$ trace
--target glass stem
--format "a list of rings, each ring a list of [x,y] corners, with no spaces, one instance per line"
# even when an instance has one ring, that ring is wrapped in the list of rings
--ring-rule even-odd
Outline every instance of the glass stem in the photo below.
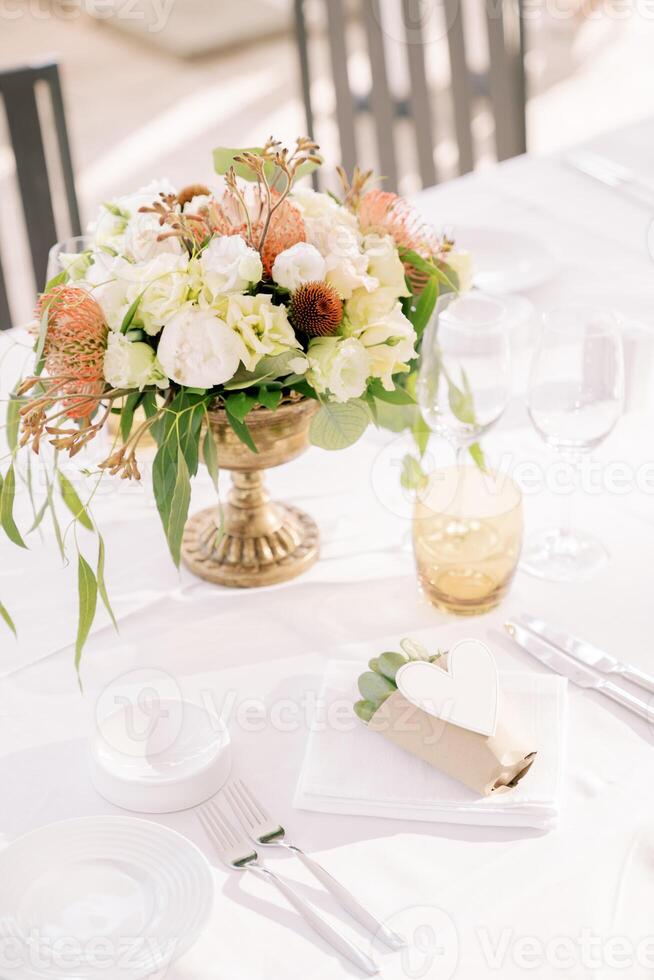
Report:
[[[569,537],[573,531],[573,501],[579,473],[579,461],[578,457],[564,456],[570,464],[570,470],[572,482],[572,486],[569,492],[565,493],[561,509],[561,532],[564,537]]]

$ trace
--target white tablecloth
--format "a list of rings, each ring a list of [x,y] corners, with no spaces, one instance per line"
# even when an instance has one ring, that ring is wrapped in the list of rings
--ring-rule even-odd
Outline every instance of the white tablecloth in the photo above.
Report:
[[[78,691],[70,644],[75,628],[74,570],[62,571],[48,531],[42,544],[34,534],[29,553],[0,543],[0,597],[17,619],[19,642],[0,630],[0,841],[58,818],[115,811],[90,787],[84,755],[98,696],[114,679],[132,670],[135,683],[161,671],[173,676],[187,697],[209,699],[229,714],[237,768],[306,848],[314,851],[378,913],[421,944],[430,925],[442,937],[444,953],[404,956],[378,950],[385,978],[519,976],[565,977],[649,976],[654,965],[651,916],[654,844],[654,733],[647,724],[579,688],[570,690],[570,740],[562,821],[555,832],[444,826],[293,811],[292,799],[306,738],[305,702],[320,686],[323,663],[344,645],[452,622],[419,597],[409,546],[410,505],[397,484],[404,442],[371,432],[359,445],[333,456],[316,450],[268,475],[272,491],[307,508],[321,525],[323,560],[303,578],[284,586],[251,592],[213,588],[171,568],[147,485],[104,493],[95,509],[107,541],[109,585],[121,623],[118,637],[100,616],[83,661],[84,697]],[[423,213],[438,225],[481,225],[527,232],[548,243],[558,262],[557,277],[528,294],[539,309],[575,297],[625,305],[654,330],[654,271],[648,247],[649,213],[574,172],[558,159],[525,157],[426,192],[418,200]],[[470,629],[493,644],[502,668],[540,669],[501,635],[500,626],[511,611],[530,610],[653,672],[651,558],[654,552],[652,419],[644,412],[628,413],[598,455],[607,473],[616,462],[630,467],[634,485],[624,492],[583,493],[575,502],[577,523],[600,534],[611,552],[611,564],[592,580],[562,586],[519,575],[503,608],[470,623]],[[217,896],[211,923],[196,947],[168,972],[169,980],[281,980],[349,975],[265,882],[215,869]],[[491,459],[543,463],[544,452],[528,428],[519,394],[502,428],[488,441]],[[598,140],[596,147],[646,173],[654,172],[654,122]],[[527,531],[552,520],[561,502],[541,487],[525,495]],[[276,857],[269,862],[286,873],[331,916],[334,907],[290,858]],[[192,813],[159,818],[207,848]],[[211,499],[210,487],[199,480],[192,504],[194,510]],[[524,388],[525,352],[517,357],[516,392]],[[339,922],[364,945],[367,939],[345,919]],[[10,354],[1,367],[5,391],[9,383]],[[279,710],[280,699],[297,707],[290,715]]]

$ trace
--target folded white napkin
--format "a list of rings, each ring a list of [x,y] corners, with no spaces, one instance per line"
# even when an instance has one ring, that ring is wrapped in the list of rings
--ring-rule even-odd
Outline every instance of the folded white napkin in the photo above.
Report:
[[[559,676],[533,673],[500,672],[500,689],[510,715],[538,754],[531,768],[511,792],[481,798],[470,789],[368,729],[349,708],[357,699],[357,678],[366,666],[359,661],[331,660],[327,665],[320,703],[320,722],[312,726],[293,804],[300,809],[356,815],[379,816],[402,819],[494,826],[524,826],[548,829],[555,826],[559,812],[566,735],[567,681]]]

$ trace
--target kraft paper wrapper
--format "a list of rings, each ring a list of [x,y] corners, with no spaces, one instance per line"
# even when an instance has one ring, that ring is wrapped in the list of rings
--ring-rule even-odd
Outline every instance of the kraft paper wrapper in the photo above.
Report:
[[[499,721],[494,736],[484,736],[438,719],[408,702],[400,692],[396,691],[385,700],[368,723],[368,728],[383,735],[397,745],[466,785],[483,796],[505,792],[513,788],[529,769],[537,752],[524,743],[518,735],[511,732]]]

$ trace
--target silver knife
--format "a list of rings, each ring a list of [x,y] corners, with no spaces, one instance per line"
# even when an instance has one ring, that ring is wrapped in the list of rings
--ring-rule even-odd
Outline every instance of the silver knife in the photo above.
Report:
[[[654,723],[654,699],[651,707],[646,703],[612,682],[598,675],[594,671],[574,660],[550,643],[517,622],[510,621],[504,624],[507,632],[517,644],[549,668],[566,677],[578,686],[598,691],[636,714],[650,723]]]
[[[524,625],[533,632],[541,636],[573,658],[602,673],[617,675],[631,682],[649,692],[654,694],[654,677],[631,665],[625,664],[611,655],[587,642],[559,630],[554,629],[542,620],[527,614],[521,614],[518,618],[518,622]]]
[[[654,187],[627,168],[595,153],[581,150],[568,154],[567,161],[573,168],[636,201],[654,209]]]

